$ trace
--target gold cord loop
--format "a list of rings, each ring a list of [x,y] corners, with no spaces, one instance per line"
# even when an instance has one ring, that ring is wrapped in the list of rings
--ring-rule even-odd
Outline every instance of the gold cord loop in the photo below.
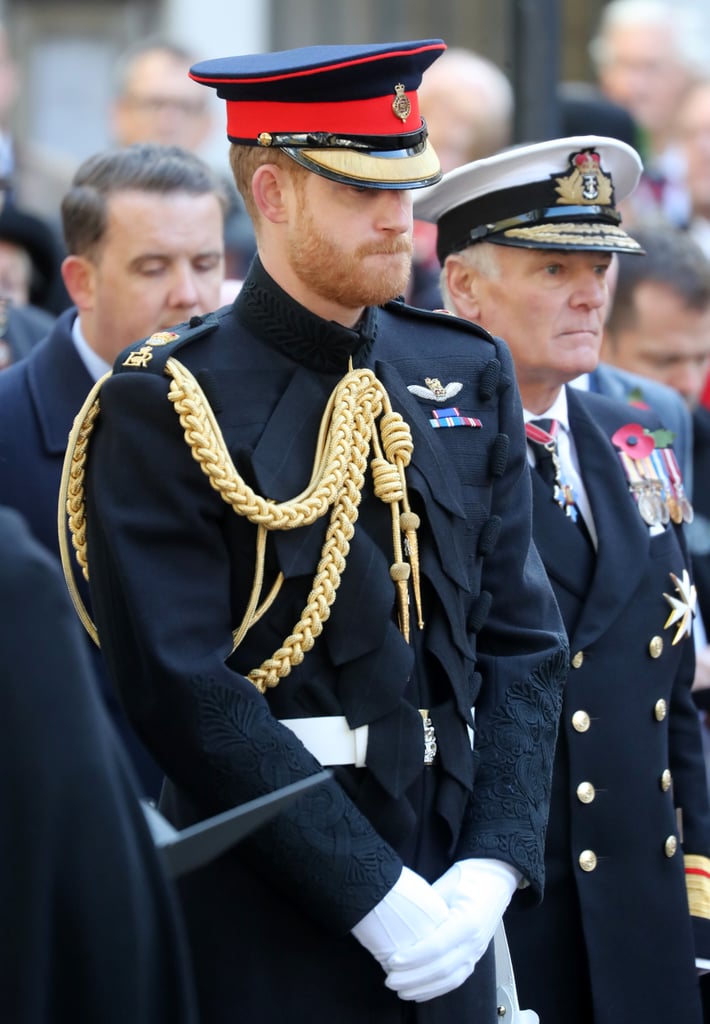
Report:
[[[263,581],[267,532],[308,526],[331,511],[326,536],[309,596],[298,623],[277,651],[247,676],[262,693],[278,684],[313,646],[329,616],[344,571],[357,516],[371,447],[376,451],[371,463],[375,492],[392,510],[394,559],[391,574],[397,589],[400,630],[409,639],[408,585],[410,569],[402,550],[401,533],[405,536],[420,628],[422,624],[416,532],[420,520],[409,510],[404,469],[410,462],[413,447],[409,428],[401,416],[393,411],[384,387],[369,369],[350,370],[334,389],[323,414],[310,482],[300,495],[280,503],[256,494],[237,472],[213,412],[193,375],[176,358],[169,358],[164,370],[171,378],[168,395],[178,415],[188,446],[210,483],[227,505],[258,527],[254,578],[246,613],[233,634],[234,650],[276,597],[284,579],[280,574],[265,600],[259,605]],[[77,418],[65,462],[66,485],[60,498],[60,538],[65,532],[61,511],[65,508],[77,561],[88,580],[85,527],[84,476],[88,443],[99,409],[98,384]],[[86,628],[98,643],[96,632],[71,581],[70,592]],[[62,550],[62,560],[69,583],[68,553]]]

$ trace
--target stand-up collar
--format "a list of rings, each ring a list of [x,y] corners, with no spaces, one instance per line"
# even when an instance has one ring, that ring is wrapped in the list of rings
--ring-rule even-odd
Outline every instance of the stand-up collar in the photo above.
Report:
[[[322,319],[291,298],[268,274],[256,257],[235,302],[235,310],[240,320],[268,344],[296,362],[317,372],[332,373],[345,373],[348,368],[348,360],[352,357],[354,366],[363,366],[375,340],[377,328],[377,307],[366,308],[358,327],[351,329],[334,322]]]

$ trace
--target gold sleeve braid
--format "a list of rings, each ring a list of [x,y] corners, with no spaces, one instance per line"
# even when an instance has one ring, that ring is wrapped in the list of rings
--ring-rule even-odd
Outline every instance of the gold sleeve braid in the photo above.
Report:
[[[329,616],[345,565],[357,518],[365,472],[370,461],[375,494],[392,509],[394,561],[390,573],[396,587],[400,630],[409,639],[409,580],[411,575],[419,628],[423,628],[416,535],[419,519],[409,508],[405,475],[413,450],[410,428],[399,414],[393,411],[385,388],[369,369],[350,370],[332,392],[323,414],[310,482],[302,493],[282,504],[256,494],[238,474],[213,412],[193,375],[175,358],[168,359],[164,370],[171,378],[168,396],[177,413],[189,448],[214,489],[230,507],[257,527],[254,581],[245,616],[233,633],[234,648],[273,601],[282,581],[280,577],[260,607],[267,532],[308,526],[330,511],[330,521],[309,596],[297,625],[275,653],[247,676],[261,692],[278,684],[313,646]],[[98,634],[82,603],[73,578],[64,520],[66,514],[77,563],[88,581],[89,570],[86,546],[84,480],[88,444],[99,409],[99,392],[103,379],[95,386],[75,420],[65,460],[59,506],[59,532],[63,566],[74,604],[85,627],[98,645]],[[410,562],[404,561],[402,534]]]
[[[705,919],[710,919],[710,859],[700,855],[689,855],[684,855],[684,862],[689,909],[692,916]]]

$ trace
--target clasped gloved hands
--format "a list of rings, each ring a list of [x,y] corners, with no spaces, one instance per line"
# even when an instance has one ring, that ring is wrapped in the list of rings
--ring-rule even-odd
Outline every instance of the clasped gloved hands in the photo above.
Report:
[[[430,886],[419,876],[405,867],[397,883],[378,905],[353,929],[353,934],[381,963],[387,974],[386,985],[402,999],[420,1002],[440,996],[458,987],[467,979],[486,950],[520,880],[520,874],[508,864],[494,859],[467,859],[455,863],[443,876]]]
[[[448,917],[449,909],[443,897],[435,892],[434,888],[419,875],[405,866],[396,884],[374,908],[352,929],[352,934],[361,942],[386,970],[389,959],[399,951],[410,947],[428,935]]]

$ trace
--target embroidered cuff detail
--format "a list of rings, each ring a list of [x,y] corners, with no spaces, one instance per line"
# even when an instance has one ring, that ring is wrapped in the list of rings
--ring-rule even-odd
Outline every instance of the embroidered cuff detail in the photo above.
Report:
[[[696,855],[686,855],[684,859],[686,882],[690,912],[692,916],[710,920],[710,859]]]

